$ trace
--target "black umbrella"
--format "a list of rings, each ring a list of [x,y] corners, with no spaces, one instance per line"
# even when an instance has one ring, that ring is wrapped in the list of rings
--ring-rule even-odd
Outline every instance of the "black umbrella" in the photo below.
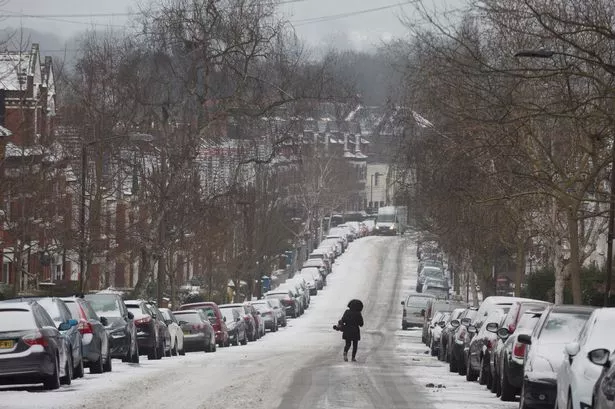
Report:
[[[363,302],[357,299],[352,299],[348,304],[348,308],[351,310],[355,311],[360,312],[363,310]]]

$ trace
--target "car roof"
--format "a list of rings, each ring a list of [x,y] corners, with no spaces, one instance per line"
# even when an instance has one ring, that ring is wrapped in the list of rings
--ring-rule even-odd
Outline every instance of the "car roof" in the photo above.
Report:
[[[0,310],[20,309],[30,311],[32,310],[33,306],[33,305],[37,302],[33,300],[31,301],[12,301],[8,300],[10,301],[4,301],[0,303]]]
[[[218,305],[214,302],[210,301],[205,301],[207,302],[200,302],[188,303],[180,305],[180,309],[182,307],[191,307],[210,306],[216,306]]]
[[[585,313],[590,314],[597,308],[592,306],[570,305],[555,305],[551,307],[551,311],[561,313]]]
[[[197,314],[201,311],[197,310],[192,310],[188,309],[186,310],[182,310],[172,311],[173,314],[176,315],[186,314],[191,313],[195,313]]]

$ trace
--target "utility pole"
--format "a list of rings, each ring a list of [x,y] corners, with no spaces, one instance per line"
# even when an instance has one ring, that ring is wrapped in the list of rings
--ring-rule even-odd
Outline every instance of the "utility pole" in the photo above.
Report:
[[[86,228],[85,224],[86,198],[86,181],[88,172],[87,161],[87,145],[83,142],[81,150],[81,163],[80,210],[80,224],[81,232],[80,230],[79,264],[79,286],[81,294],[87,291],[85,266],[86,240],[86,236],[85,232]]]

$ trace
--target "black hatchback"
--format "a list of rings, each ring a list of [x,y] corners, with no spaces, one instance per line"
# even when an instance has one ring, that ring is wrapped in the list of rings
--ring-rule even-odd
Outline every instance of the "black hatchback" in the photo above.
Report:
[[[133,314],[129,312],[120,295],[115,293],[106,293],[101,292],[84,296],[89,303],[101,320],[105,318],[107,322],[105,328],[109,336],[111,343],[111,357],[121,359],[125,362],[139,362],[139,352],[137,342],[137,337]]]
[[[67,330],[70,324],[60,324],[60,329],[56,328],[54,322],[47,312],[34,300],[24,302],[5,302],[0,304],[0,383],[5,384],[42,383],[46,389],[58,389],[61,383],[70,384],[71,373],[64,344],[65,340],[60,330]]]

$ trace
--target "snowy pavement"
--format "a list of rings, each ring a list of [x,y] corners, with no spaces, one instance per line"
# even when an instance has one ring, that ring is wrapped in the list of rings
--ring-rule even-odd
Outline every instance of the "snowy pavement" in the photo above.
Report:
[[[446,366],[424,352],[428,349],[420,343],[420,331],[400,331],[401,315],[400,302],[416,281],[416,265],[415,248],[410,238],[382,237],[368,237],[353,243],[334,265],[334,273],[328,277],[328,286],[312,299],[312,304],[303,317],[289,321],[289,326],[245,346],[218,349],[216,353],[192,352],[183,357],[164,358],[159,361],[149,361],[143,357],[140,364],[126,364],[114,359],[112,372],[99,375],[89,375],[55,391],[43,391],[38,387],[0,387],[0,408],[164,408],[179,406],[183,409],[196,408],[216,409],[220,408],[281,409],[409,408],[418,409],[491,408],[511,409],[519,404],[502,403],[477,383],[467,383],[463,377],[449,373]],[[341,334],[330,329],[343,312],[350,298],[361,298],[365,304],[365,322],[356,363],[341,361],[342,344]]]

